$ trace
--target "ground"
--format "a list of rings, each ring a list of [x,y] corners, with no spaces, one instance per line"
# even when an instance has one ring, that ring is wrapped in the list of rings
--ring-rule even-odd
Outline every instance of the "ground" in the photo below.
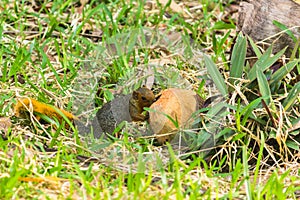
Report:
[[[299,53],[292,59],[284,58],[284,51],[272,54],[272,49],[262,50],[250,39],[237,32],[235,27],[239,1],[204,0],[198,1],[167,1],[163,0],[131,1],[127,0],[119,1],[38,1],[3,1],[0,7],[0,42],[1,46],[0,87],[0,182],[0,198],[6,199],[183,199],[299,199],[299,152],[299,97],[300,85],[295,77],[299,74]],[[14,108],[19,99],[30,97],[68,111],[83,119],[89,120],[98,108],[118,94],[131,92],[142,85],[152,88],[155,93],[170,87],[183,88],[196,91],[203,98],[222,96],[217,100],[213,98],[210,106],[199,111],[202,127],[198,129],[193,150],[179,154],[171,145],[155,146],[151,138],[138,138],[131,134],[135,126],[128,124],[118,136],[105,143],[81,135],[71,122],[42,123],[33,115],[16,118]],[[250,67],[245,52],[251,46],[259,62]],[[214,131],[213,145],[203,146],[207,141],[201,134]],[[270,67],[277,64],[283,67],[272,73]]]

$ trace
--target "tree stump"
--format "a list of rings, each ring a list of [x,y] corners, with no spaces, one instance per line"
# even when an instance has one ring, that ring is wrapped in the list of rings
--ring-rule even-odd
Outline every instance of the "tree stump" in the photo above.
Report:
[[[274,53],[278,52],[287,46],[288,46],[288,50],[286,52],[286,56],[290,57],[291,52],[295,45],[295,41],[289,36],[285,33],[279,33],[283,31],[273,24],[274,19],[289,28],[297,38],[300,37],[300,4],[290,0],[250,0],[247,2],[241,2],[240,5],[238,21],[237,27],[241,31],[246,35],[247,35],[265,49],[273,43],[273,51]]]

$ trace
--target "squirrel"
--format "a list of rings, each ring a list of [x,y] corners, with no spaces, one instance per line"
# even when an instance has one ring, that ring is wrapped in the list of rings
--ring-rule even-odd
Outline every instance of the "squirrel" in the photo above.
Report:
[[[141,87],[135,91],[131,94],[125,95],[121,95],[117,97],[111,101],[103,105],[101,109],[96,113],[96,116],[93,120],[91,125],[94,131],[94,134],[97,139],[104,132],[109,133],[113,133],[114,129],[123,121],[145,121],[150,115],[142,115],[144,107],[148,107],[154,102],[155,98],[153,92],[149,89],[145,87]],[[62,114],[66,116],[70,121],[75,123],[78,126],[79,132],[90,132],[90,128],[85,126],[78,119],[78,118],[71,113],[62,109],[56,108],[53,106],[43,103],[31,98],[25,98],[18,101],[14,108],[15,114],[18,117],[26,118],[25,114],[31,110],[35,113],[43,114],[50,118],[55,118],[61,123],[63,119]],[[39,116],[36,116],[38,120],[40,120]]]
[[[155,96],[151,90],[145,87],[142,87],[130,94],[126,95],[122,95],[117,97],[111,101],[103,105],[103,106],[96,114],[96,118],[102,131],[101,132],[112,133],[119,124],[123,121],[129,121],[127,122],[136,121],[145,121],[150,115],[143,115],[144,107],[149,107],[155,101]],[[94,130],[96,125],[93,125]],[[95,121],[92,123],[95,124]]]

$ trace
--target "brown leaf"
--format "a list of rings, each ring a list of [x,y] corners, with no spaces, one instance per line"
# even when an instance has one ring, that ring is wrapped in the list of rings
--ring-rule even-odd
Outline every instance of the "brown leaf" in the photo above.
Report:
[[[149,117],[149,121],[150,127],[153,133],[156,137],[159,143],[162,144],[166,142],[171,140],[175,135],[179,128],[188,128],[192,126],[193,120],[191,117],[192,114],[200,108],[203,104],[203,99],[197,95],[194,91],[174,88],[163,90],[160,97],[156,102],[151,105],[150,109],[155,110],[150,112]],[[176,123],[172,122],[167,116],[171,117]],[[175,124],[178,123],[178,126]]]
[[[147,67],[149,68],[145,71],[145,76],[147,77],[145,85],[147,88],[152,88],[152,87],[154,83],[154,78],[155,80],[153,69],[152,71],[151,67]]]
[[[181,7],[183,6],[178,5],[175,1],[171,1],[170,8],[175,12],[182,13],[184,16],[185,17],[188,15],[185,13],[183,8]],[[159,4],[160,3],[165,6],[166,6],[169,1],[170,0],[159,0]]]
[[[300,0],[293,0],[294,2],[300,5]]]
[[[0,132],[3,131],[5,133],[7,133],[8,130],[11,126],[12,125],[11,122],[10,118],[6,117],[1,117],[0,120]]]

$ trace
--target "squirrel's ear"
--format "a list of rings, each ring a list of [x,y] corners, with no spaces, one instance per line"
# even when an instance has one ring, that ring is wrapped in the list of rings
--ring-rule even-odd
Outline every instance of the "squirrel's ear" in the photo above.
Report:
[[[134,100],[138,100],[139,96],[139,92],[135,91],[133,91],[132,96]]]

